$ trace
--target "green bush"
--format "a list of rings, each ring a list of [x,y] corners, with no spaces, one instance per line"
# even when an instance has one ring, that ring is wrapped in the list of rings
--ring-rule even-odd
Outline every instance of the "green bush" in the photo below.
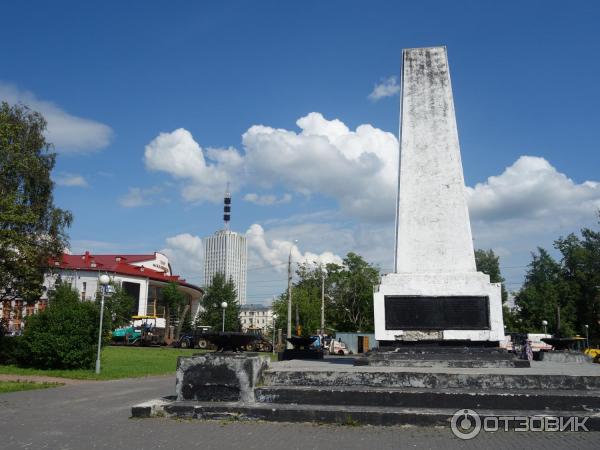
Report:
[[[99,311],[98,306],[92,302],[80,301],[77,291],[66,284],[58,287],[55,293],[49,300],[49,305],[45,310],[28,317],[23,335],[18,345],[17,354],[19,364],[40,369],[84,369],[93,368],[96,356],[98,331]]]
[[[17,363],[17,351],[21,338],[16,336],[12,337],[0,334],[0,364],[13,364]]]

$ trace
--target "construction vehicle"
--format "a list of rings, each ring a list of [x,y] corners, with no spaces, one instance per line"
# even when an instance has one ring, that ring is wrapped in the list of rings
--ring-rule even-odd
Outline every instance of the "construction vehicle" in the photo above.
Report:
[[[214,344],[213,346],[207,338],[206,340],[206,334],[209,333],[212,327],[210,326],[198,326],[195,330],[181,335],[178,341],[173,344],[175,347],[184,348],[196,348],[208,350],[209,349],[215,349]]]
[[[112,343],[116,345],[147,346],[159,346],[165,344],[165,332],[164,328],[157,327],[157,316],[141,316],[137,315],[132,317],[132,323],[127,326],[118,328],[112,332]]]

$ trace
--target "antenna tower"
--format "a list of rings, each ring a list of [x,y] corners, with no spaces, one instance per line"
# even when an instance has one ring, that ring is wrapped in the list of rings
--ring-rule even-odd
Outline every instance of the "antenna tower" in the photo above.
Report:
[[[224,217],[223,215],[225,230],[229,231],[230,227],[231,213],[231,201],[230,184],[228,181],[226,191],[224,198]]]

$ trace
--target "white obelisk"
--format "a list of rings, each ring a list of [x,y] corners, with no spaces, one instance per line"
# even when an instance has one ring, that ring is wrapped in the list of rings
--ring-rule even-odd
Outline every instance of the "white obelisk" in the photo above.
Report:
[[[503,337],[502,311],[499,284],[491,284],[487,275],[476,271],[472,238],[470,226],[446,47],[407,49],[403,51],[401,93],[400,157],[398,191],[395,273],[384,276],[374,299],[376,339],[380,341],[413,341],[417,340],[456,341],[500,341]]]

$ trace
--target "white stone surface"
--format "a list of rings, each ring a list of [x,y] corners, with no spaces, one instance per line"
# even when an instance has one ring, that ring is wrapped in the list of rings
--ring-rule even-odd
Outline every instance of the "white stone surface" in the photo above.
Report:
[[[399,189],[397,219],[396,273],[475,272],[475,265],[472,238],[468,214],[465,189],[447,56],[445,47],[405,49],[403,55],[401,106]]]
[[[499,283],[489,283],[489,276],[481,272],[459,273],[390,274],[385,275],[382,279],[378,291],[374,293],[375,338],[379,341],[412,340],[410,336],[411,332],[399,330],[387,330],[385,326],[385,318],[384,299],[386,295],[424,296],[430,297],[453,296],[484,296],[489,297],[489,308],[490,330],[444,330],[440,331],[439,339],[446,340],[497,341],[504,339],[501,295],[501,287]],[[432,335],[432,339],[438,338]]]
[[[407,49],[403,51],[401,96],[400,157],[398,190],[395,273],[384,276],[374,296],[375,336],[378,341],[426,339],[488,341],[499,341],[504,338],[500,284],[490,284],[488,275],[476,271],[474,252],[466,196],[446,47]],[[490,330],[387,330],[385,322],[385,295],[438,297],[451,296],[485,296],[489,298]]]

